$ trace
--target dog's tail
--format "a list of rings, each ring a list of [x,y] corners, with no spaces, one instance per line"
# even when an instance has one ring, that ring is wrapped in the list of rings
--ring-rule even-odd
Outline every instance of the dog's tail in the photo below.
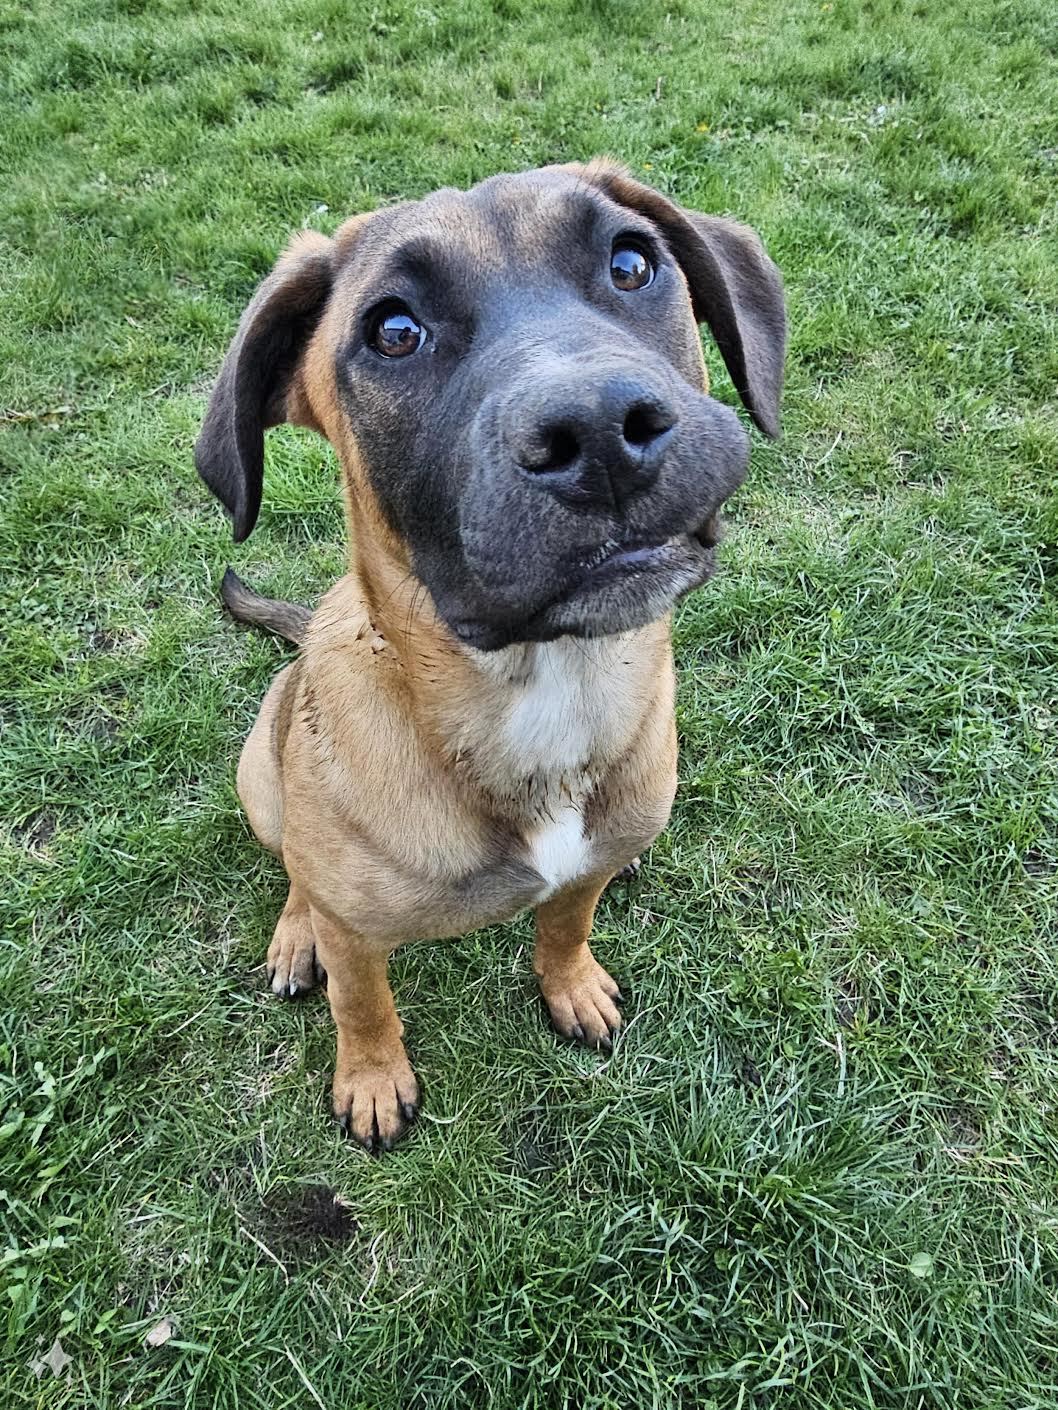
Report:
[[[229,566],[226,570],[221,585],[221,597],[230,614],[235,620],[264,628],[299,646],[303,642],[312,614],[310,609],[303,605],[264,597],[245,584]]]

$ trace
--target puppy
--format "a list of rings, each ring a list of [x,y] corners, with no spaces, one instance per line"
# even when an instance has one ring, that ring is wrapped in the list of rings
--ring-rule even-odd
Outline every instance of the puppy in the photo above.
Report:
[[[688,212],[606,160],[491,178],[466,193],[452,190],[348,220],[331,239],[309,231],[296,237],[246,309],[213,391],[195,454],[198,471],[232,516],[236,542],[253,530],[262,496],[264,430],[284,420],[318,430],[333,444],[341,464],[350,548],[349,570],[313,612],[256,597],[230,576],[224,592],[234,612],[298,640],[301,654],[273,681],[238,763],[238,791],[257,839],[283,861],[291,887],[267,957],[274,992],[295,996],[324,974],[338,1038],[332,1106],[345,1131],[369,1149],[389,1149],[416,1115],[419,1093],[386,974],[389,955],[405,941],[456,936],[532,908],[536,911],[535,973],[558,1032],[604,1048],[621,1025],[618,988],[588,947],[594,909],[605,886],[666,826],[677,780],[670,622],[673,604],[711,574],[719,508],[745,476],[749,440],[734,411],[710,398],[697,324],[707,323],[751,419],[769,436],[777,435],[786,332],[781,279],[753,232],[727,220]]]

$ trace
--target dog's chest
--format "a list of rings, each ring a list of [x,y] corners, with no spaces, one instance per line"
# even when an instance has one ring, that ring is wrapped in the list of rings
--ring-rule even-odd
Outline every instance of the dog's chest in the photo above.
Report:
[[[529,864],[543,878],[544,886],[536,900],[541,901],[590,871],[593,852],[592,841],[586,830],[583,804],[571,802],[559,810],[558,815],[540,826],[527,837]]]
[[[498,778],[506,776],[512,798],[524,797],[525,812],[524,840],[530,864],[544,881],[538,902],[593,870],[595,842],[587,824],[587,810],[602,770],[621,751],[629,726],[631,662],[622,658],[629,653],[623,639],[603,642],[563,641],[522,649],[523,655],[512,663],[501,725],[491,746],[491,765]]]

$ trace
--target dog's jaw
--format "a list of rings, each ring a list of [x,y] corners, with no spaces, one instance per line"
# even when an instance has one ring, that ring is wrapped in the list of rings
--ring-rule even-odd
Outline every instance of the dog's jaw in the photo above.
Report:
[[[445,618],[458,641],[481,652],[492,652],[514,644],[549,642],[564,637],[587,639],[607,637],[638,629],[666,616],[681,598],[706,582],[715,569],[713,520],[709,521],[710,533],[677,535],[659,544],[605,544],[587,561],[581,573],[551,600],[527,618],[487,619]]]

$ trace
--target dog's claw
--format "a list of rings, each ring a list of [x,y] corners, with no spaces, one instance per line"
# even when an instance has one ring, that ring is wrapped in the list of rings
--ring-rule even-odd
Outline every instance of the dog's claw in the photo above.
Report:
[[[418,1110],[416,1103],[402,1101],[400,1105],[402,1114],[406,1122],[411,1123],[417,1118]]]
[[[273,993],[284,999],[293,999],[311,991],[317,981],[318,962],[315,951],[315,941],[308,910],[289,903],[279,920],[266,959],[266,970],[269,985]]]

